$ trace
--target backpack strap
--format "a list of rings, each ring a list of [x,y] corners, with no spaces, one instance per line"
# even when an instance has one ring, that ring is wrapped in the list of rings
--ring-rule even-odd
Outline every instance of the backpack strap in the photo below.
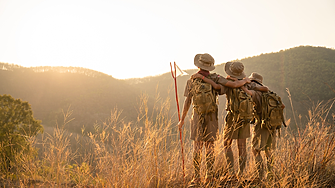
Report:
[[[280,109],[281,107],[281,116],[282,122],[285,128],[286,126],[287,128],[286,122],[285,124],[285,119],[283,114],[283,110],[281,106]],[[281,104],[283,104],[280,97],[278,99]]]

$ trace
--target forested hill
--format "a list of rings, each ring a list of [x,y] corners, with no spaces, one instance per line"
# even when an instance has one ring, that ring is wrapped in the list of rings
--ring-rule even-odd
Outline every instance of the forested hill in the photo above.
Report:
[[[335,89],[335,50],[321,47],[302,46],[280,51],[277,53],[263,54],[255,57],[247,58],[242,60],[246,67],[246,72],[250,73],[253,72],[258,72],[264,76],[264,83],[277,91],[285,91],[285,87],[290,89],[293,98],[297,100],[305,100],[309,99],[316,100],[326,100],[334,98],[335,94],[329,87]]]
[[[73,112],[70,118],[75,118],[71,125],[70,129],[78,131],[84,124],[86,128],[92,128],[95,122],[104,121],[111,116],[111,112],[116,106],[120,111],[123,110],[121,117],[126,117],[127,120],[131,120],[136,119],[136,108],[137,98],[140,94],[140,91],[133,90],[125,81],[116,79],[103,73],[87,69],[75,67],[44,67],[26,68],[10,64],[2,63],[0,73],[0,95],[9,94],[15,98],[19,98],[30,103],[36,118],[42,120],[42,124],[46,126],[55,126],[57,120],[59,125],[63,125],[63,114],[62,109],[65,112],[70,108]]]
[[[141,93],[146,93],[148,97],[149,111],[153,104],[160,99],[170,98],[170,112],[176,115],[176,106],[174,90],[174,83],[169,69],[166,74],[138,79],[119,80],[103,73],[87,69],[75,67],[39,67],[27,68],[5,63],[0,63],[0,95],[9,94],[15,98],[19,98],[30,103],[36,118],[42,120],[42,124],[46,126],[54,126],[57,120],[60,125],[63,118],[62,110],[66,111],[69,107],[74,113],[70,116],[75,119],[71,124],[71,129],[78,131],[83,125],[91,130],[95,122],[105,121],[110,115],[111,111],[116,107],[122,112],[121,117],[128,121],[137,121]],[[291,109],[286,90],[287,87],[291,93],[295,109],[302,113],[312,106],[311,101],[327,101],[334,98],[335,80],[335,50],[322,47],[301,46],[272,53],[258,55],[240,60],[245,66],[245,71],[248,76],[252,72],[257,72],[264,76],[264,84],[274,91],[280,94],[287,107],[287,111]],[[181,108],[184,100],[183,94],[186,82],[190,75],[176,78],[177,80],[180,104]],[[216,62],[215,72],[226,77],[224,70],[224,62]],[[219,114],[224,113],[225,97],[220,97]],[[198,70],[194,69],[185,71],[192,74]],[[188,63],[193,64],[193,56]],[[329,114],[335,113],[333,109]]]
[[[257,56],[245,58],[240,60],[245,66],[245,72],[248,76],[253,72],[257,72],[261,74],[264,79],[263,83],[281,96],[289,111],[291,107],[286,90],[287,87],[290,91],[295,109],[299,110],[299,114],[307,111],[312,106],[312,102],[323,101],[327,102],[329,100],[335,98],[335,94],[333,90],[335,90],[335,50],[322,47],[301,46],[283,50],[278,52],[263,54]],[[156,90],[163,96],[168,96],[174,98],[171,73],[169,73],[154,77],[148,77],[138,80],[129,79],[128,82],[151,93],[155,92]],[[179,94],[181,101],[184,100],[182,96],[186,82],[189,76],[177,77]],[[216,69],[213,71],[221,75],[226,76],[224,69],[225,62],[216,62]],[[190,74],[192,74],[198,70],[196,68],[191,70],[185,70]],[[191,58],[189,63],[193,64],[193,59]],[[225,106],[220,106],[222,110]],[[170,92],[166,92],[167,88]]]

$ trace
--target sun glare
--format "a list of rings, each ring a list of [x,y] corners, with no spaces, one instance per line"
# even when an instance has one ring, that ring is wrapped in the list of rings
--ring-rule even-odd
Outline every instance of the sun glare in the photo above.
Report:
[[[141,77],[149,74],[150,68],[145,65],[155,63],[158,65],[164,63],[168,66],[169,58],[176,55],[170,53],[172,48],[175,50],[178,39],[178,33],[170,28],[173,28],[169,22],[152,14],[125,4],[109,4],[105,5],[97,3],[88,4],[70,1],[66,3],[65,7],[60,3],[48,1],[43,3],[28,12],[21,22],[16,43],[19,58],[23,66],[42,66],[46,65],[53,66],[74,66],[83,67],[105,72],[113,72],[105,70],[114,69],[112,77],[121,78],[126,78],[126,75],[133,75],[130,77]],[[162,69],[161,73],[166,72],[166,69]],[[111,10],[107,8],[114,8]]]
[[[282,50],[301,45],[309,45],[333,47],[333,35],[335,27],[331,23],[334,13],[331,8],[334,3],[326,1],[322,2],[307,3],[287,1],[270,2],[264,1],[258,3],[247,1],[220,1],[210,0],[205,3],[200,0],[189,0],[183,1],[175,0],[163,1],[143,0],[139,1],[133,0],[94,0],[59,0],[55,1],[39,0],[20,1],[0,0],[0,24],[4,29],[0,30],[0,61],[16,64],[27,67],[36,66],[68,66],[88,68],[108,74],[116,78],[130,78],[156,75],[169,72],[169,63],[174,61],[183,69],[195,68],[193,64],[193,57],[198,53],[210,53],[218,64],[228,61]],[[314,20],[323,20],[319,22]]]

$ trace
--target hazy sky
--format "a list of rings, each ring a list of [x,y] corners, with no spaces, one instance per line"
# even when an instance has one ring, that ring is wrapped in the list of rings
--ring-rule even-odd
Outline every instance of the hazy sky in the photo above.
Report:
[[[175,61],[181,69],[187,69],[196,68],[193,63],[194,56],[198,53],[210,53],[214,58],[217,65],[231,60],[268,53],[303,45],[321,46],[331,48],[335,48],[335,0],[182,0],[53,0],[0,0],[0,62],[12,63],[27,67],[34,66],[70,66],[83,67],[103,72],[119,79],[148,76],[169,72],[170,68],[169,63]]]

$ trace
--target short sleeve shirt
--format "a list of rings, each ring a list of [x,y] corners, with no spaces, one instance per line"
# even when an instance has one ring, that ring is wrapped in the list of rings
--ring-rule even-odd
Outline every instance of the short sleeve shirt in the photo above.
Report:
[[[226,93],[227,87],[225,85],[227,84],[228,80],[225,78],[219,75],[218,76],[217,83],[221,85],[221,89],[219,93],[219,95],[227,94]]]
[[[203,124],[206,126],[202,129],[204,132],[201,131],[199,124],[201,121],[201,116],[195,112],[195,111],[194,107],[192,111],[191,126],[191,139],[197,141],[214,141],[217,139],[218,127],[218,114],[216,113],[210,113],[205,115]],[[192,79],[190,78],[187,82],[184,93],[184,96],[193,98],[192,85]],[[209,78],[218,84],[219,81],[224,83],[224,79],[223,81],[218,75],[214,74],[210,74],[207,78]],[[220,95],[220,90],[219,93]]]

